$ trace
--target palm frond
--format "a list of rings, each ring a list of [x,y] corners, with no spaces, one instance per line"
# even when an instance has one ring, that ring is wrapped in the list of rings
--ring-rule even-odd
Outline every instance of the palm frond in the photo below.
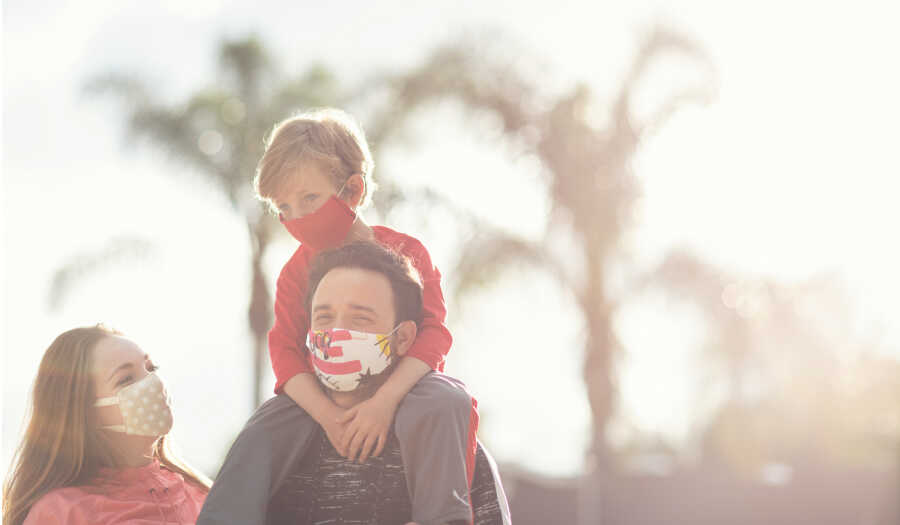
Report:
[[[688,299],[700,305],[703,310],[718,316],[719,309],[723,307],[722,298],[723,287],[731,280],[720,269],[706,262],[684,249],[676,249],[669,253],[657,267],[643,276],[636,287],[635,292],[651,288],[659,289],[673,296]]]
[[[499,276],[512,269],[524,269],[529,267],[546,271],[560,282],[565,289],[572,289],[564,271],[547,251],[542,243],[529,241],[482,225],[476,235],[464,244],[452,274],[455,285],[453,291],[455,302],[459,302],[464,296],[478,289],[486,287],[497,280]]]
[[[486,54],[483,46],[484,42],[471,43],[463,41],[451,43],[438,49],[429,56],[422,65],[412,71],[401,74],[384,74],[368,81],[366,85],[387,86],[390,93],[388,102],[382,105],[382,111],[374,116],[369,124],[369,134],[377,144],[384,141],[394,133],[402,129],[402,123],[418,109],[431,102],[451,98],[461,101],[466,109],[477,111],[487,111],[497,116],[502,123],[504,134],[517,135],[536,123],[537,117],[536,108],[541,106],[536,84],[524,78],[516,68],[508,53]]]
[[[48,307],[52,310],[58,310],[66,299],[78,285],[107,268],[130,261],[145,260],[155,251],[155,245],[143,239],[130,237],[121,237],[112,239],[99,249],[80,253],[71,257],[65,265],[57,269],[53,275],[47,299]]]
[[[220,45],[219,58],[219,68],[229,76],[235,87],[235,95],[247,105],[258,106],[258,101],[265,91],[264,86],[273,80],[276,74],[273,68],[273,64],[266,50],[255,36],[225,41]]]
[[[690,90],[684,94],[674,97],[678,99],[704,101],[707,95],[711,96],[712,91],[706,91],[713,82],[714,70],[710,57],[701,46],[681,33],[660,26],[654,29],[642,42],[615,100],[613,113],[615,125],[622,130],[628,130],[636,137],[641,136],[641,131],[653,123],[658,124],[659,117],[652,118],[649,123],[636,123],[632,121],[630,103],[632,95],[636,92],[638,85],[653,63],[668,53],[681,54],[698,64],[706,72],[701,87],[695,88],[699,92],[704,92],[704,96],[694,97],[694,90]],[[664,111],[659,116],[671,113]]]
[[[267,102],[264,108],[265,119],[268,127],[281,120],[300,111],[329,106],[341,106],[347,101],[347,97],[342,93],[338,81],[330,71],[322,65],[317,64],[309,67],[299,76],[285,80],[274,90],[271,97]]]

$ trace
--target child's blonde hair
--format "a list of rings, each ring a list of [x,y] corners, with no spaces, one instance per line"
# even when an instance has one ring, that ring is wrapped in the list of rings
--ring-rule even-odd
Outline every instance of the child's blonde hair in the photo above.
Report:
[[[336,187],[340,187],[354,174],[361,173],[366,185],[360,200],[360,206],[367,204],[371,193],[376,188],[372,179],[374,163],[362,129],[350,115],[338,109],[326,108],[298,114],[277,124],[267,141],[265,151],[258,164],[254,184],[257,196],[268,203],[274,211],[275,206],[272,199],[300,164],[311,161],[317,162],[332,178]]]

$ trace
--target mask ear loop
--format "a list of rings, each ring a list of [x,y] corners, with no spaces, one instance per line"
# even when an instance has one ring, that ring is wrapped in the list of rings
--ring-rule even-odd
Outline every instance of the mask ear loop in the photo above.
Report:
[[[397,326],[388,333],[379,338],[373,345],[380,347],[382,352],[386,357],[391,355],[392,349],[390,346],[389,338],[399,329],[400,325],[399,323]]]
[[[384,342],[384,340],[388,338],[394,334],[398,329],[399,329],[400,325],[399,323],[395,328],[392,329],[389,333],[385,334],[375,342],[375,345],[379,345]]]
[[[115,405],[119,404],[118,398],[119,397],[115,396],[100,398],[96,400],[93,406],[97,407],[101,407]]]
[[[119,400],[117,396],[112,396],[108,397],[100,398],[95,401],[93,406],[98,407],[103,407],[107,406],[120,405]],[[108,425],[102,426],[99,428],[117,432],[124,433],[126,432],[126,428],[124,424],[120,425]]]
[[[349,182],[350,178],[348,178],[342,185],[340,189],[338,191],[335,196],[336,198],[341,199],[341,195],[346,187],[347,183]],[[279,212],[278,214],[278,218],[280,222],[284,223],[285,222],[284,215],[283,213]]]
[[[348,177],[348,179],[344,181],[344,182],[341,187],[336,194],[336,197],[340,199],[343,192],[346,187],[346,186],[350,179],[350,177]]]
[[[341,195],[346,188],[349,181],[352,176],[353,175],[346,180],[345,180],[341,187],[336,194],[335,197],[341,200]],[[359,218],[358,214],[354,213],[354,218],[353,222],[355,223],[358,218]],[[346,205],[349,207],[349,204]]]

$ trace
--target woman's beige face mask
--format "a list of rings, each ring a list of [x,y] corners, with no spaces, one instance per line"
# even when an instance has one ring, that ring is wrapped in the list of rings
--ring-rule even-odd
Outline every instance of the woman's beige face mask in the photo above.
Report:
[[[173,425],[173,417],[168,394],[162,381],[155,373],[150,372],[142,379],[120,389],[115,396],[105,397],[97,399],[94,405],[98,407],[118,405],[124,423],[120,425],[109,425],[100,427],[112,431],[134,435],[158,437],[167,434]]]

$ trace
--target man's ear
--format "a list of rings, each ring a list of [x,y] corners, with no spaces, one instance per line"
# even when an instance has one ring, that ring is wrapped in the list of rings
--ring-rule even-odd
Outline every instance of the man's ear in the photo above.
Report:
[[[365,179],[363,177],[360,173],[352,174],[345,183],[345,188],[343,191],[345,201],[351,208],[356,209],[362,202],[366,187]]]
[[[401,356],[405,355],[408,350],[412,346],[417,334],[417,327],[415,322],[410,320],[401,322],[394,335],[394,340],[393,345],[394,351],[397,355]]]

